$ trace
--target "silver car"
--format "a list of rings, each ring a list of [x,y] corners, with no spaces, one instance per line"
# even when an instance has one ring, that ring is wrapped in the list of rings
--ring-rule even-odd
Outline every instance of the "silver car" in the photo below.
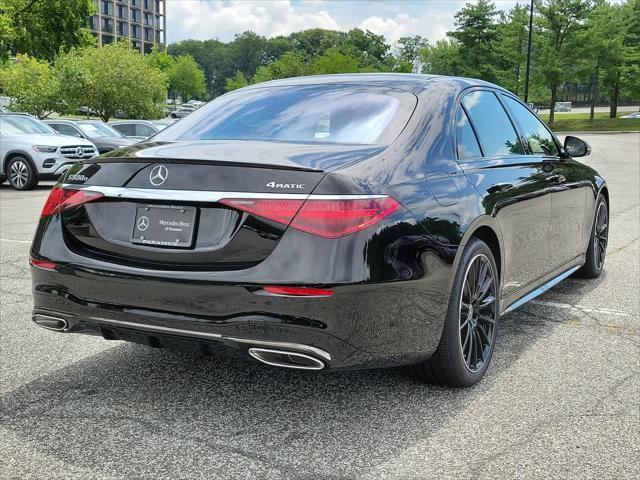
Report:
[[[87,140],[61,135],[37,119],[27,114],[14,114],[0,113],[0,183],[8,180],[12,187],[18,190],[27,190],[35,188],[40,180],[56,179],[75,163],[79,161],[95,157],[98,152],[97,148]]]

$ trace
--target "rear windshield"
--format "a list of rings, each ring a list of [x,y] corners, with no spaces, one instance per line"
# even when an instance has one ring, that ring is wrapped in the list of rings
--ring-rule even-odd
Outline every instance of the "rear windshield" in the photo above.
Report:
[[[219,98],[196,111],[155,136],[154,141],[238,139],[314,143],[349,144],[386,144],[394,140],[405,126],[415,106],[415,96],[407,92],[383,87],[344,85],[311,85],[303,86],[268,87],[234,92]]]

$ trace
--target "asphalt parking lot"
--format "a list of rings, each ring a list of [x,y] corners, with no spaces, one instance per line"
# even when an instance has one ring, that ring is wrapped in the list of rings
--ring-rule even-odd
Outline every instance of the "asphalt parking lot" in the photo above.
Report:
[[[593,146],[593,154],[584,161],[607,177],[611,193],[610,245],[603,276],[595,282],[571,278],[500,321],[497,348],[487,377],[477,386],[462,390],[444,389],[418,383],[397,369],[337,373],[277,370],[234,358],[199,356],[88,337],[59,334],[36,327],[30,320],[31,303],[28,258],[29,245],[48,187],[29,192],[15,192],[6,185],[0,186],[0,315],[1,395],[0,478],[31,479],[147,479],[249,478],[272,479],[589,478],[640,478],[640,271],[639,252],[640,220],[640,134],[583,135]]]

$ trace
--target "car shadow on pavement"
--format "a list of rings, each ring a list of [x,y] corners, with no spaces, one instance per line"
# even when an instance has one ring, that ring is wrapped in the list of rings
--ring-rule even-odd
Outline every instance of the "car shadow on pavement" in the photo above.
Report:
[[[479,415],[492,407],[479,400],[537,340],[548,335],[555,325],[528,314],[516,312],[502,318],[496,353],[488,374],[480,384],[470,389],[450,389],[421,384],[397,369],[338,372],[307,372],[270,368],[239,357],[216,354],[208,356],[116,343],[110,349],[44,376],[8,393],[4,399],[3,423],[16,436],[43,454],[92,473],[93,477],[117,473],[119,478],[194,478],[186,471],[196,471],[201,478],[251,476],[253,472],[262,478],[354,478],[378,464],[388,461],[441,429],[460,409],[475,408]]]

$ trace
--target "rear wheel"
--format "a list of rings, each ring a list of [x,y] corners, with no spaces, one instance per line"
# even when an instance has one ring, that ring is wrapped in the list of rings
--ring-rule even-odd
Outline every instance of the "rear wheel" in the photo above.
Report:
[[[38,182],[37,172],[29,160],[21,156],[16,156],[9,161],[7,165],[7,177],[11,186],[17,190],[29,190],[34,188],[37,186]]]
[[[455,278],[446,319],[440,343],[436,351],[429,360],[412,368],[415,375],[421,380],[436,384],[459,387],[471,386],[481,379],[488,367],[493,351],[499,314],[498,279],[496,264],[490,248],[480,239],[472,239],[466,246]]]
[[[608,216],[608,205],[606,200],[603,196],[599,196],[596,205],[596,212],[590,240],[586,255],[585,263],[578,272],[578,275],[584,278],[596,278],[600,276],[602,272],[604,264],[608,242],[608,225],[609,221]]]

